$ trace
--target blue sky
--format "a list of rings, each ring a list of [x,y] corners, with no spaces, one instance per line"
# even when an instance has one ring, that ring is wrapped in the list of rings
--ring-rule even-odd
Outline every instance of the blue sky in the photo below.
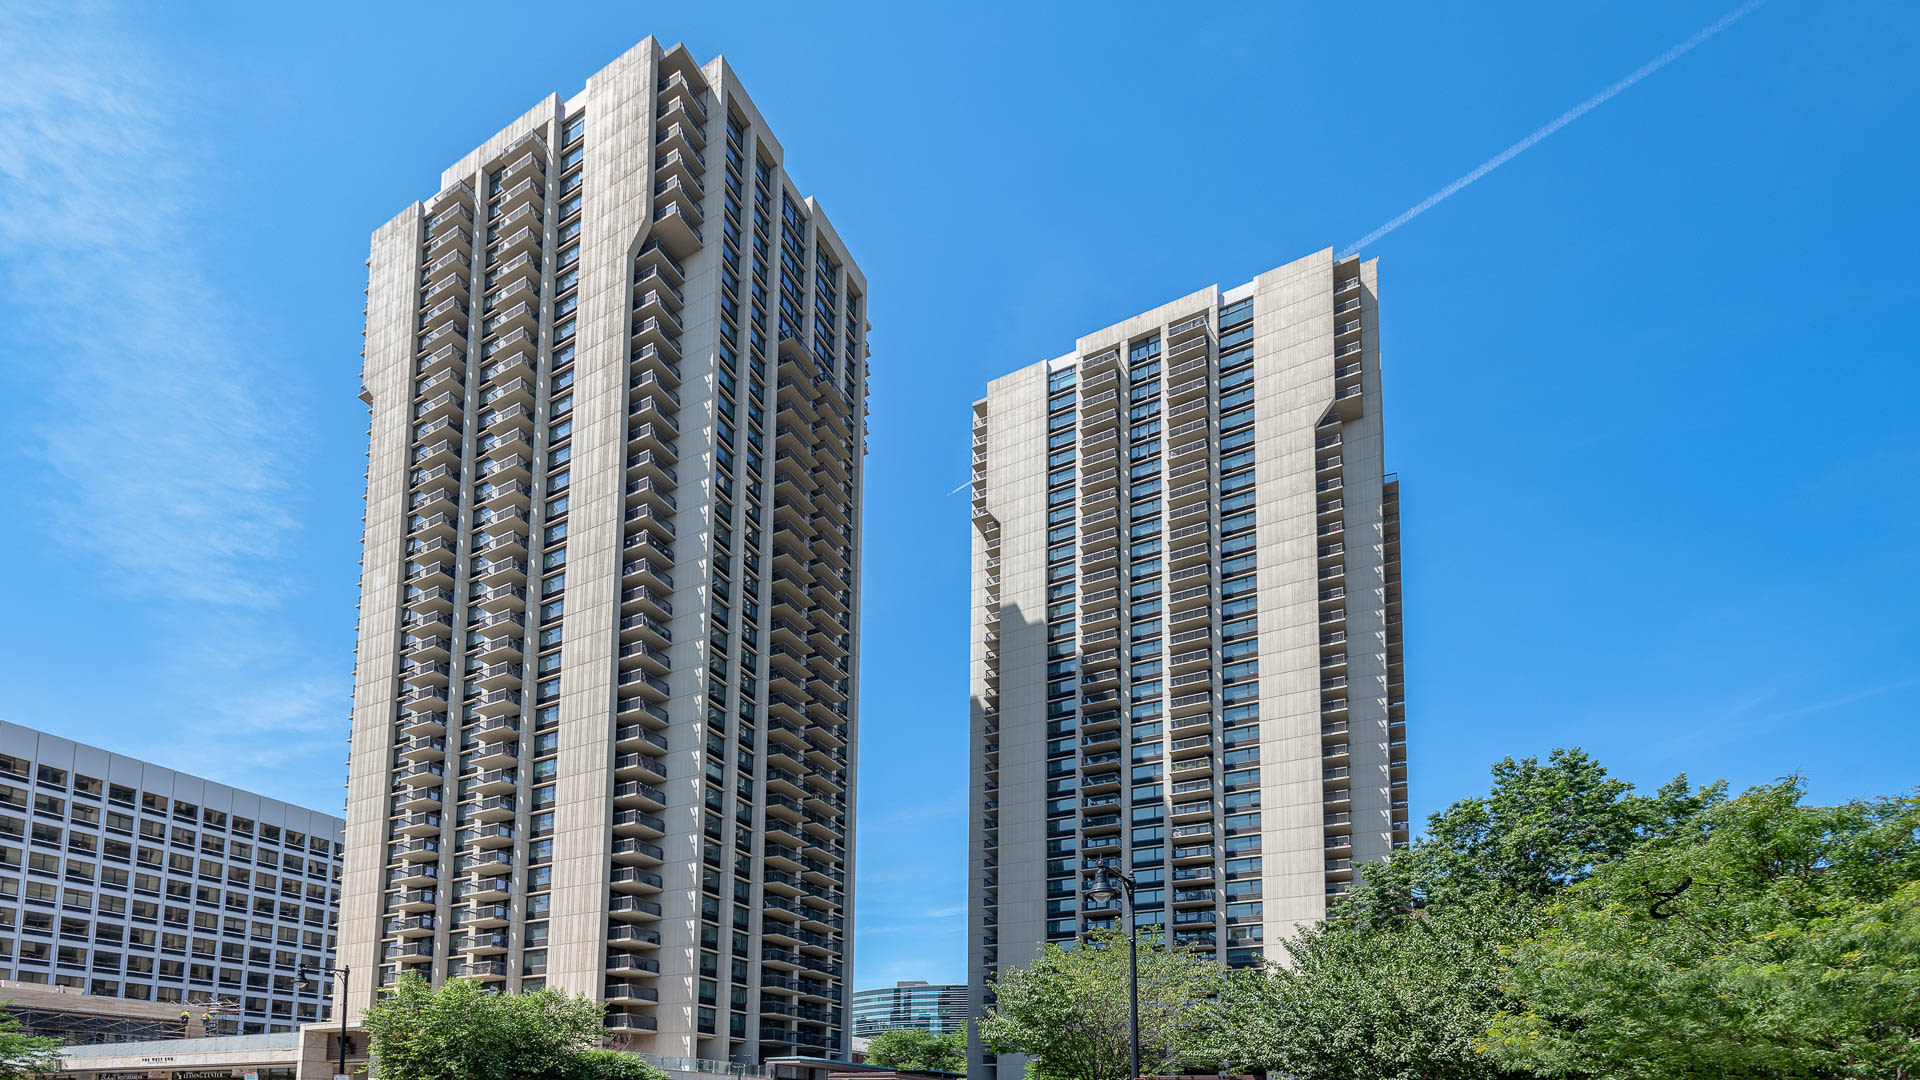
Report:
[[[647,33],[731,58],[870,279],[874,366],[867,504],[856,984],[964,977],[967,517],[968,405],[993,375],[1069,349],[1075,336],[1215,281],[1229,285],[1324,246],[1344,247],[1726,13],[1732,2],[1606,5],[964,5],[326,5],[64,5],[7,4],[0,17],[0,450],[7,458],[0,564],[14,567],[0,638],[12,675],[0,715],[329,810],[340,806],[353,646],[365,416],[355,396],[367,233],[435,186],[442,168],[548,92],[574,93],[588,74]],[[1744,785],[1799,770],[1823,800],[1902,790],[1915,783],[1915,531],[1920,528],[1914,188],[1920,10],[1897,2],[1775,0],[1365,250],[1380,258],[1389,461],[1403,477],[1410,753],[1415,818],[1483,787],[1491,760],[1582,744],[1625,777],[1648,785],[1679,771]]]

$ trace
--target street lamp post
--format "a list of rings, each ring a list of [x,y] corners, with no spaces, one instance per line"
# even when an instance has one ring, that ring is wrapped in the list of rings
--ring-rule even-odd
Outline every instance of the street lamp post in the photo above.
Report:
[[[1130,1079],[1140,1077],[1140,1036],[1137,952],[1137,914],[1133,902],[1135,884],[1130,874],[1121,869],[1102,866],[1096,872],[1089,886],[1089,898],[1104,905],[1117,895],[1121,896],[1128,926],[1129,954],[1129,993],[1130,1015],[1129,1039],[1130,1059]]]
[[[344,967],[339,969],[325,968],[312,970],[303,965],[297,970],[296,985],[303,990],[323,973],[337,976],[340,981],[339,1010],[340,1014],[340,1027],[338,1053],[338,1075],[347,1076],[346,1062],[348,1047],[348,1012],[347,1003],[350,992],[350,968]]]

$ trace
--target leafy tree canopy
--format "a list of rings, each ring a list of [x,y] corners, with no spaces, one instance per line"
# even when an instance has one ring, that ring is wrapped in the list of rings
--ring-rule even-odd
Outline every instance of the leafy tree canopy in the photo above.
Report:
[[[1212,1070],[1220,1060],[1301,1080],[1855,1080],[1920,1078],[1920,795],[1859,801],[1831,807],[1804,805],[1804,786],[1794,778],[1728,798],[1721,784],[1695,789],[1682,776],[1643,797],[1577,750],[1495,765],[1492,791],[1432,816],[1429,835],[1383,864],[1370,865],[1353,896],[1284,943],[1286,962],[1224,975],[1154,975],[1162,984],[1144,992],[1145,1071]],[[994,1048],[1036,1056],[1035,1080],[1116,1080],[1125,1070],[1124,938],[1072,954],[1050,948],[1029,970],[1004,976],[983,1032]]]
[[[1209,1054],[1253,1068],[1307,1080],[1497,1080],[1532,1074],[1489,1056],[1483,1047],[1488,1026],[1511,1002],[1502,981],[1507,949],[1540,926],[1542,903],[1598,866],[1654,838],[1685,835],[1722,796],[1719,785],[1692,791],[1683,776],[1642,797],[1580,750],[1556,750],[1546,761],[1505,759],[1494,766],[1489,794],[1456,802],[1430,819],[1426,836],[1381,864],[1369,864],[1352,897],[1334,907],[1329,918],[1283,943],[1288,961],[1233,973],[1208,1031]]]
[[[1332,921],[1305,928],[1285,945],[1288,962],[1231,972],[1206,1034],[1204,1057],[1299,1080],[1481,1080],[1530,1075],[1491,1062],[1479,1046],[1489,1022],[1507,1000],[1499,984],[1503,948],[1537,923],[1531,906],[1468,901],[1378,926]]]
[[[415,973],[407,973],[365,1015],[363,1023],[370,1036],[373,1080],[665,1080],[664,1072],[632,1055],[602,1049],[604,1006],[590,1000],[547,989],[511,994],[492,992],[467,979],[449,979],[436,990]]]
[[[58,1072],[63,1043],[59,1039],[28,1034],[18,1020],[0,1006],[0,1080],[25,1080]]]
[[[1124,931],[1101,931],[1079,948],[1047,945],[1029,967],[1005,972],[990,987],[995,1002],[981,1022],[981,1039],[997,1053],[1022,1053],[1039,1060],[1039,1074],[1054,1080],[1124,1080],[1129,1074],[1129,1004],[1128,941]],[[1166,948],[1157,933],[1141,932],[1139,944],[1139,982],[1142,1073],[1178,1072],[1188,1064],[1217,1067],[1219,1058],[1204,1061],[1195,1054],[1202,1044],[1202,1030],[1223,982],[1223,972],[1213,958]]]
[[[938,1034],[923,1029],[898,1029],[877,1033],[868,1040],[867,1063],[898,1069],[944,1071],[964,1074],[966,1070],[966,1036],[962,1031]]]
[[[1461,800],[1430,817],[1425,835],[1386,861],[1366,868],[1364,882],[1346,906],[1347,915],[1369,919],[1392,917],[1415,906],[1492,893],[1522,902],[1542,899],[1591,873],[1594,867],[1619,856],[1645,840],[1681,835],[1695,826],[1702,811],[1724,800],[1724,783],[1693,790],[1682,774],[1647,796],[1634,794],[1632,784],[1609,777],[1606,769],[1580,749],[1556,749],[1544,764],[1536,758],[1505,759],[1492,766],[1493,787],[1487,796]]]
[[[1826,807],[1802,806],[1803,784],[1790,780],[1753,790],[1708,812],[1699,830],[1644,845],[1602,867],[1547,908],[1543,927],[1517,944],[1508,978],[1513,1003],[1493,1021],[1487,1049],[1500,1062],[1544,1076],[1596,1076],[1680,1080],[1732,1077],[1802,1078],[1907,1077],[1920,1074],[1920,802],[1904,796]]]

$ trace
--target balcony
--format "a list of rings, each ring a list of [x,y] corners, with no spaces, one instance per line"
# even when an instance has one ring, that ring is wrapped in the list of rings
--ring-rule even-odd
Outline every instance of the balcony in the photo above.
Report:
[[[451,250],[431,244],[426,261],[428,265],[423,271],[421,281],[424,286],[432,286],[445,276],[465,276],[458,272],[471,265],[470,250]],[[443,219],[445,230],[436,233],[430,239],[436,241],[456,233],[466,233],[471,220],[463,212],[460,217]],[[464,238],[470,240],[470,236]]]
[[[614,734],[617,749],[624,751],[655,749],[663,754],[666,749],[666,736],[637,724],[621,724]]]
[[[664,179],[655,186],[653,191],[656,208],[673,205],[681,207],[681,212],[689,216],[693,225],[698,226],[705,220],[699,206],[705,192],[697,180],[680,176],[671,176]]]
[[[530,259],[537,257],[541,242],[541,230],[536,226],[527,226],[505,234],[488,247],[489,265],[499,266],[518,256],[526,256]]]
[[[544,180],[528,175],[503,189],[492,197],[489,204],[490,219],[497,219],[525,206],[541,206],[544,202]],[[526,163],[530,156],[520,160]]]
[[[665,820],[657,815],[641,809],[616,810],[613,816],[613,830],[616,837],[642,839],[663,837],[665,833]],[[657,848],[651,850],[637,848],[632,852],[652,857]]]
[[[660,240],[665,248],[679,258],[686,258],[696,253],[705,242],[698,224],[697,212],[687,203],[674,202],[656,208],[654,215],[654,236]]]
[[[614,869],[609,879],[610,886],[618,893],[660,893],[664,887],[664,879],[659,873],[637,866],[622,866]],[[661,914],[657,904],[650,907],[618,906],[621,897],[616,897],[615,902],[616,906],[610,909],[617,912],[657,917]]]
[[[522,696],[518,689],[499,689],[481,695],[475,703],[476,710],[480,716],[490,718],[516,714],[520,711]]]
[[[523,657],[523,639],[517,636],[503,635],[492,637],[483,637],[479,645],[474,647],[473,656],[490,665],[496,665],[520,661]]]
[[[416,738],[403,736],[400,740],[396,740],[396,747],[402,760],[409,762],[445,759],[446,739],[444,735],[427,735]]]
[[[509,662],[489,664],[471,675],[473,682],[488,691],[520,687],[523,681],[524,671],[522,664]]]
[[[612,917],[623,920],[660,920],[663,910],[661,904],[656,901],[633,895],[618,895],[610,900],[608,909]]]
[[[435,932],[436,920],[432,914],[421,914],[387,919],[386,933],[405,937],[430,936]]]
[[[387,875],[387,884],[409,888],[429,887],[436,884],[439,876],[437,864],[428,862],[405,863],[389,871]]]
[[[486,342],[483,352],[488,364],[482,376],[490,381],[507,380],[516,377],[526,378],[532,375],[538,348],[537,334],[524,326],[516,326]]]
[[[429,236],[436,234],[444,228],[467,227],[472,224],[472,192],[464,182],[443,192],[431,199],[428,209],[433,212],[426,222],[426,229]]]
[[[706,144],[705,133],[699,124],[677,121],[658,128],[655,141],[658,153],[671,153],[676,151],[692,156],[704,170],[705,161],[702,149]]]
[[[678,180],[691,185],[694,191],[704,191],[699,183],[705,163],[693,154],[677,150],[656,156],[655,173],[656,180]],[[679,278],[684,281],[684,274]]]
[[[404,963],[431,962],[434,956],[434,942],[430,939],[388,943],[383,952],[384,959],[398,961]]]
[[[1179,525],[1191,522],[1206,523],[1214,504],[1207,494],[1210,485],[1204,482],[1190,494],[1176,493],[1177,502],[1168,509],[1167,516],[1169,523]]]
[[[498,172],[492,179],[492,183],[502,187],[507,187],[523,179],[545,177],[544,145],[530,144],[530,148]]]
[[[442,815],[435,810],[400,815],[395,821],[395,828],[400,835],[409,837],[438,835],[442,825]]]
[[[659,845],[638,837],[618,837],[611,844],[611,854],[616,865],[623,866],[633,865],[658,866],[664,862],[664,851]],[[663,801],[657,804],[663,806]]]
[[[503,557],[526,555],[526,538],[524,534],[510,531],[504,532],[491,532],[489,540],[475,545],[475,553],[484,555],[491,561],[497,561]]]
[[[670,272],[671,279],[677,282],[684,282],[686,275],[684,265],[663,249],[652,239],[644,243],[636,257],[636,271],[651,267],[659,269],[663,272]]]
[[[395,773],[395,778],[399,783],[411,787],[437,787],[442,784],[445,773],[445,765],[440,761],[414,763],[407,766]]]
[[[1208,622],[1212,617],[1213,609],[1210,605],[1206,607],[1187,607],[1169,613],[1167,617],[1168,625],[1175,627],[1185,627]],[[1191,603],[1197,600],[1202,602],[1211,593],[1210,589],[1202,588],[1195,597],[1190,598],[1187,602]]]
[[[509,934],[499,932],[491,933],[468,933],[465,950],[474,953],[498,953],[507,951],[512,943]]]
[[[632,453],[629,458],[629,471],[656,464],[662,468],[670,467],[677,457],[674,445],[678,430],[667,425],[657,425],[653,423],[642,423],[631,428],[628,433],[629,449]]]
[[[605,956],[605,965],[609,974],[637,974],[646,975],[659,973],[659,961],[632,952],[610,951]]]
[[[401,721],[401,730],[404,737],[419,737],[446,734],[446,713],[436,711],[411,711],[404,714]]]
[[[624,1004],[642,1002],[652,1003],[658,1001],[658,992],[654,987],[621,981],[604,984],[604,1000],[610,1004]]]
[[[402,912],[417,913],[433,910],[437,905],[437,893],[433,888],[405,890],[395,895],[392,902],[395,909]]]
[[[624,753],[615,755],[614,764],[616,778],[620,780],[641,780],[657,783],[666,781],[666,770],[662,760],[651,755],[638,753]]]
[[[610,1010],[606,1015],[604,1023],[605,1028],[610,1031],[633,1032],[652,1032],[657,1030],[657,1021],[653,1016],[622,1010]]]
[[[683,84],[668,90],[663,86],[661,102],[656,111],[656,121],[660,124],[686,123],[691,127],[699,127],[707,121],[707,112],[694,93]]]
[[[518,741],[500,741],[480,744],[471,752],[471,763],[485,769],[497,769],[511,767],[517,763],[519,751]]]
[[[512,880],[510,876],[499,876],[481,877],[472,877],[467,895],[470,900],[486,902],[504,900],[511,896],[512,890]]]

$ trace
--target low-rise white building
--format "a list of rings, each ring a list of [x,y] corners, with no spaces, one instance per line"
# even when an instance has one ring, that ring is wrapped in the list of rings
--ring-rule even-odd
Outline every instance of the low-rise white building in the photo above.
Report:
[[[343,819],[14,724],[0,722],[0,978],[76,990],[88,995],[180,1006],[219,1030],[248,1034],[287,1031],[328,1016],[331,979],[296,985],[299,967],[330,969],[334,960]]]

